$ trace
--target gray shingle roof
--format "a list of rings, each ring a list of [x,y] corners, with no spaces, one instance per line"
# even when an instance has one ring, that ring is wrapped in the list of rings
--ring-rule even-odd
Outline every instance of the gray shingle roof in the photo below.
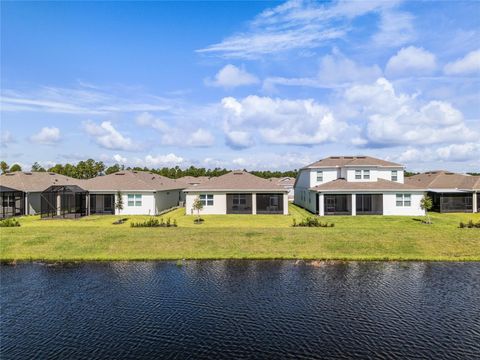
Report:
[[[325,158],[306,166],[305,168],[331,167],[356,166],[365,166],[388,167],[403,167],[403,165],[396,163],[372,157],[368,156],[331,156],[326,158]]]
[[[186,191],[201,191],[205,190],[212,191],[220,191],[224,190],[231,191],[239,190],[240,191],[244,190],[261,191],[273,191],[286,192],[286,190],[276,182],[269,179],[264,179],[256,176],[244,171],[233,171],[218,177],[212,177],[207,181],[196,186],[187,188]]]

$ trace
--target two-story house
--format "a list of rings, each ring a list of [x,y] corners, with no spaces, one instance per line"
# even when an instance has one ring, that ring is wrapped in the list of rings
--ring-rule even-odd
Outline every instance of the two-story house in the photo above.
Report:
[[[425,191],[416,184],[404,184],[404,166],[399,164],[367,156],[333,156],[320,160],[301,169],[300,170],[295,183],[295,198],[294,203],[320,216],[327,215],[424,215],[424,210],[419,206]]]

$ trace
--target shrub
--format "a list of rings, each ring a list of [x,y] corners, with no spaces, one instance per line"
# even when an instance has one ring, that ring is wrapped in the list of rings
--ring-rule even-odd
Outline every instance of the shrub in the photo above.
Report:
[[[194,220],[194,224],[201,224],[205,221],[204,220],[203,218],[197,218],[195,219]]]
[[[294,217],[293,222],[293,227],[334,227],[334,223],[327,223],[329,222],[322,223],[319,218],[315,217],[311,216],[313,217],[307,217],[303,219],[299,222],[298,223]]]
[[[459,228],[480,228],[480,221],[476,222],[476,223],[472,220],[470,220],[466,223],[460,222],[459,224]]]
[[[17,219],[12,218],[8,218],[10,219],[5,219],[0,221],[0,227],[19,227],[21,226]]]
[[[159,220],[153,217],[152,217],[142,222],[138,222],[134,223],[133,221],[130,225],[132,227],[177,227],[177,224],[175,220],[172,224],[169,217],[166,222],[165,222],[163,218],[159,218],[161,219]]]

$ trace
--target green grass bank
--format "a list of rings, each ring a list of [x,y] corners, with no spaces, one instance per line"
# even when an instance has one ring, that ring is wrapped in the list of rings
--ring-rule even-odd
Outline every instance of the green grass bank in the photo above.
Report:
[[[221,259],[308,259],[331,260],[422,260],[445,261],[480,261],[480,229],[459,229],[459,221],[480,220],[480,214],[432,214],[433,225],[422,224],[422,217],[366,216],[349,217],[345,216],[326,217],[321,220],[335,223],[334,228],[292,228],[292,218],[299,220],[311,214],[302,209],[290,204],[290,215],[218,215],[202,216],[206,221],[200,225],[193,224],[194,217],[184,215],[184,209],[178,209],[162,216],[177,220],[178,228],[130,228],[130,221],[143,221],[148,216],[124,216],[130,219],[120,226],[111,224],[120,217],[110,216],[90,216],[75,220],[42,220],[37,216],[19,218],[22,227],[10,228],[0,228],[0,260],[5,261],[37,260],[42,261],[123,260]]]

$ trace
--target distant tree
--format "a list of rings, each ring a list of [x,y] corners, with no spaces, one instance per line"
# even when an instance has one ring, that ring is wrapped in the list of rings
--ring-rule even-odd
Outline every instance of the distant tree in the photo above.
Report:
[[[420,206],[422,210],[425,210],[426,220],[426,222],[424,223],[430,224],[432,223],[428,212],[429,211],[432,209],[433,205],[433,203],[432,198],[427,195],[423,195],[425,196],[421,199]]]
[[[196,222],[199,223],[200,223],[200,212],[203,208],[203,203],[200,199],[198,195],[193,202],[192,207],[192,209],[197,211],[197,218]]]
[[[33,172],[44,172],[46,171],[45,168],[44,168],[37,162],[36,162],[32,165],[31,170]]]
[[[105,167],[104,163],[100,161],[98,162],[92,159],[89,159],[85,161],[80,161],[76,166],[76,177],[82,179],[89,179],[101,175],[105,171]]]
[[[119,210],[117,211],[119,212],[123,210],[124,208],[123,198],[122,193],[120,190],[118,190],[116,196],[115,209]]]
[[[468,172],[467,174],[469,175],[476,176],[480,176],[480,172]]]
[[[3,174],[7,173],[9,169],[9,167],[7,163],[5,161],[1,161],[0,164],[0,169],[2,173]]]
[[[22,171],[22,169],[20,165],[18,164],[13,164],[10,168],[10,170],[8,171],[13,172],[18,171]]]
[[[404,175],[405,177],[409,177],[420,174],[417,172],[404,171]]]
[[[117,172],[121,170],[121,168],[119,164],[115,164],[109,167],[105,170],[105,174],[107,175]]]

